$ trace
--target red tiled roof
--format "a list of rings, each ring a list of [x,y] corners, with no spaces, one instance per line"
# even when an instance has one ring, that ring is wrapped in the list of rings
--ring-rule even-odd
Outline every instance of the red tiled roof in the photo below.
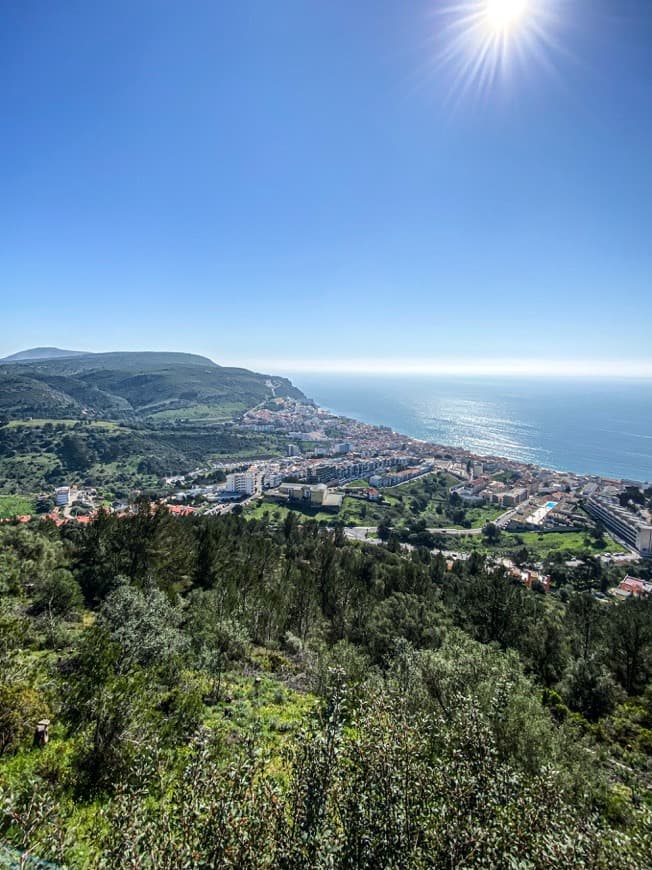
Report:
[[[624,591],[628,591],[635,594],[643,591],[643,581],[634,578],[628,577],[619,584],[619,588]]]
[[[197,510],[194,507],[185,505],[165,505],[170,513],[176,516],[186,516],[194,513]]]

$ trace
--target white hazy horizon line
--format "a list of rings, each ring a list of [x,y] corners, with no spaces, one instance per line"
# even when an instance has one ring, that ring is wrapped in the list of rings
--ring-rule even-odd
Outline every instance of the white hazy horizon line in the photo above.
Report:
[[[562,360],[506,358],[502,359],[415,359],[411,360],[399,359],[340,359],[336,360],[314,359],[250,359],[230,362],[220,361],[220,365],[235,365],[273,374],[350,374],[373,375],[435,375],[458,376],[513,376],[624,378],[652,379],[652,361],[630,360]]]

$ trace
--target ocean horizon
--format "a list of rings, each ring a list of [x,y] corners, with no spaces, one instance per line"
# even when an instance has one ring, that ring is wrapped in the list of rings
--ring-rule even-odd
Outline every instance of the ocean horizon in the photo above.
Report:
[[[287,372],[288,377],[310,398],[333,413],[377,425],[386,425],[398,432],[439,445],[461,447],[482,455],[493,455],[563,471],[640,481],[652,481],[652,378],[636,378],[488,377],[325,373]]]

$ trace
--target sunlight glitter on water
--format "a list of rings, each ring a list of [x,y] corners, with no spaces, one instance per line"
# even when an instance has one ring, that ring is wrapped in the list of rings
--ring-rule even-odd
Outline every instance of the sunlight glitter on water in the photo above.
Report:
[[[295,383],[322,406],[340,414],[368,422],[390,426],[397,431],[441,445],[460,446],[483,455],[501,456],[554,468],[640,480],[652,480],[652,381],[648,379],[608,380],[572,379],[463,378],[315,375],[291,374]]]

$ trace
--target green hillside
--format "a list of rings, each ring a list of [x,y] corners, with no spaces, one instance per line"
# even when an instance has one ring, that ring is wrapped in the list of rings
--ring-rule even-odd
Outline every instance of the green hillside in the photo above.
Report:
[[[284,439],[240,429],[233,422],[246,410],[275,395],[306,399],[288,380],[238,368],[220,367],[205,357],[179,353],[111,353],[32,359],[25,358],[49,348],[15,354],[13,361],[0,361],[0,493],[33,494],[64,483],[86,484],[125,494],[136,488],[155,488],[162,477],[185,472],[208,460],[243,459],[277,455],[284,448]]]
[[[206,357],[179,353],[131,352],[124,353],[87,354],[46,359],[22,359],[22,355],[0,364],[0,419],[13,420],[34,417],[46,419],[103,419],[115,421],[129,421],[155,418],[159,415],[197,418],[196,408],[201,408],[201,416],[207,419],[230,419],[274,394],[302,399],[304,395],[286,379],[256,373],[243,369],[218,366]]]
[[[277,455],[283,451],[285,442],[280,436],[258,433],[219,423],[195,423],[158,425],[141,423],[132,425],[98,421],[61,420],[16,421],[0,427],[0,494],[35,494],[65,484],[87,485],[101,488],[103,492],[127,496],[137,489],[157,489],[163,477],[186,472],[211,460],[246,460]]]

